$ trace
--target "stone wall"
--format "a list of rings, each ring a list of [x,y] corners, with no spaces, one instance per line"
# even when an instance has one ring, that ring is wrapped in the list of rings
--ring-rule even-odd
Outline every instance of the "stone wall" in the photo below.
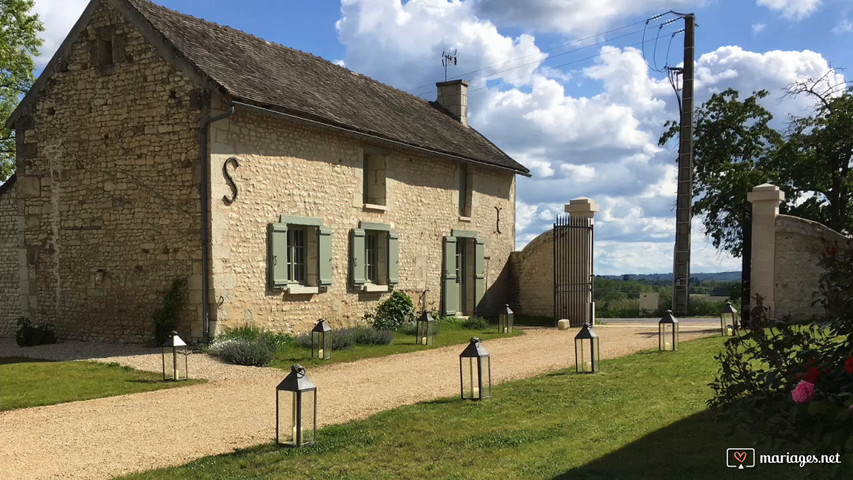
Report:
[[[524,249],[519,252],[514,252],[511,257],[511,262],[514,293],[512,306],[514,313],[533,316],[554,317],[554,230],[548,230],[526,245]]]
[[[18,213],[23,218],[27,265],[23,270],[22,292],[27,298],[26,314],[36,323],[51,322],[63,338],[139,342],[152,336],[151,313],[161,305],[163,294],[175,277],[186,277],[200,270],[199,135],[205,96],[196,88],[193,79],[165,62],[160,45],[156,47],[105,2],[100,2],[89,23],[46,82],[24,116],[17,121],[18,155]],[[186,305],[182,321],[185,334],[194,305]]]
[[[477,166],[473,170],[473,202],[470,222],[459,218],[458,205],[459,162],[402,149],[371,144],[352,136],[238,108],[235,117],[211,125],[212,219],[215,316],[217,330],[249,323],[286,332],[305,332],[323,316],[335,327],[359,323],[364,313],[373,310],[390,293],[362,293],[349,286],[350,231],[362,221],[390,224],[399,235],[400,283],[397,288],[410,294],[417,303],[425,287],[429,289],[428,302],[432,308],[440,307],[444,236],[451,235],[451,229],[475,230],[485,242],[485,270],[486,292],[478,311],[488,314],[507,301],[508,274],[504,269],[514,245],[515,175],[511,172]],[[323,218],[323,225],[332,228],[333,285],[324,293],[294,295],[267,287],[267,225],[277,222],[281,214]],[[378,151],[386,156],[385,210],[364,206],[362,155]],[[232,195],[222,171],[225,161],[234,155],[241,165],[229,171],[239,191],[237,200],[229,205],[222,197]],[[501,209],[500,234],[497,227],[497,206]]]
[[[18,225],[20,218],[17,214],[16,192],[14,186],[16,178],[13,176],[0,186],[0,336],[11,335],[15,332],[17,319],[21,316],[20,299],[20,248],[18,232]]]
[[[818,263],[829,247],[835,245],[840,250],[846,250],[848,243],[847,237],[817,222],[786,215],[777,215],[775,233],[775,302],[777,319],[789,314],[799,320],[813,315],[820,315],[824,312],[820,305],[812,306],[819,283],[819,279],[824,270]]]

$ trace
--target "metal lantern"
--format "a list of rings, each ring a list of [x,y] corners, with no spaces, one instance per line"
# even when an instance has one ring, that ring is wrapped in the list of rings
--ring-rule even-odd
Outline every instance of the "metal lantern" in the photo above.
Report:
[[[504,334],[511,334],[513,327],[514,315],[508,304],[505,304],[505,306],[501,311],[498,318],[499,324],[499,333]]]
[[[659,322],[659,351],[676,351],[678,348],[679,326],[679,322],[672,314],[672,310],[667,310]]]
[[[578,373],[595,373],[599,371],[600,366],[600,356],[599,337],[593,330],[589,323],[584,323],[580,331],[575,338],[576,369]]]
[[[331,358],[331,329],[324,319],[320,319],[316,325],[312,330],[311,336],[312,346],[312,358],[327,359]]]
[[[738,312],[737,311],[730,301],[727,301],[725,306],[720,314],[721,336],[733,336],[735,326],[737,323]]]
[[[491,398],[490,353],[480,344],[480,339],[475,337],[471,339],[469,344],[460,355],[460,371],[461,391],[462,399],[479,400]]]
[[[435,322],[429,311],[424,311],[422,315],[418,318],[416,328],[417,326],[416,335],[416,344],[421,345],[432,345],[435,334]]]
[[[276,443],[289,447],[300,447],[316,443],[317,420],[316,415],[317,410],[316,385],[307,377],[304,367],[298,364],[291,367],[291,373],[276,387]]]
[[[188,376],[188,353],[187,345],[178,335],[176,331],[172,331],[165,343],[161,346],[163,365],[163,377],[164,381],[180,381],[187,380]]]

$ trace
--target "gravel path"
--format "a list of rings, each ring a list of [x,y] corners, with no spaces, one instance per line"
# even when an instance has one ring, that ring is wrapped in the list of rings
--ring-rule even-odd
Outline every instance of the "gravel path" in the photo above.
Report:
[[[209,378],[211,382],[189,387],[0,412],[0,478],[17,479],[79,478],[106,479],[124,473],[183,464],[199,457],[224,453],[273,440],[275,428],[275,387],[285,374],[279,369],[228,366],[200,354],[190,357],[191,376]],[[365,418],[381,410],[458,394],[458,355],[463,346],[448,347],[313,368],[307,373],[318,386],[318,420],[321,426]],[[492,356],[493,382],[500,383],[567,367],[574,364],[573,338],[578,330],[532,329],[523,336],[483,342]],[[0,347],[3,355],[38,357],[52,359],[88,359],[119,363],[147,370],[160,371],[159,354],[140,347],[116,347],[74,342],[22,350],[3,338]],[[601,338],[602,358],[611,358],[658,346],[656,324],[599,326],[595,328]],[[682,327],[683,341],[717,333],[710,325]],[[543,356],[542,351],[557,353]]]

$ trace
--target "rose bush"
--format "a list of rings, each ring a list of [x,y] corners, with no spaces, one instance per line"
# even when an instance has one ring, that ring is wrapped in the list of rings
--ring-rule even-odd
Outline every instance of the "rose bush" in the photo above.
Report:
[[[757,440],[792,442],[823,453],[842,453],[843,464],[814,470],[814,474],[822,477],[849,475],[853,468],[853,244],[843,251],[834,245],[827,248],[822,264],[826,270],[820,281],[816,303],[822,305],[826,313],[822,318],[769,320],[760,296],[755,297],[756,306],[752,311],[754,329],[741,331],[726,342],[724,351],[716,357],[721,366],[716,379],[710,384],[715,396],[707,403],[722,417],[761,436]]]

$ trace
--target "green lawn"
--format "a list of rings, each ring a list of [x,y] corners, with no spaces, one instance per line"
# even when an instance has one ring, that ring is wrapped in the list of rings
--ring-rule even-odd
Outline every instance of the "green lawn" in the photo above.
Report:
[[[51,362],[24,358],[0,357],[0,411],[127,394],[177,387],[201,382],[201,380],[192,380],[181,382],[164,382],[161,374],[134,370],[114,363],[108,364],[93,362]]]
[[[472,330],[463,328],[459,323],[448,322],[441,324],[439,334],[435,336],[432,346],[416,345],[414,335],[409,335],[399,332],[393,332],[395,340],[389,345],[356,345],[351,348],[334,351],[328,360],[311,359],[311,352],[309,348],[301,347],[294,342],[282,346],[276,354],[271,366],[280,368],[289,369],[295,362],[307,367],[333,363],[350,362],[365,358],[378,357],[401,353],[406,353],[452,345],[460,345],[460,352],[473,336],[485,340],[516,336],[524,334],[520,330],[514,329],[512,334],[508,335],[499,334],[496,325],[491,325],[485,330]]]
[[[730,426],[716,423],[703,402],[712,395],[708,385],[718,370],[713,357],[721,348],[723,339],[717,337],[684,343],[676,354],[650,351],[603,362],[601,374],[582,375],[566,370],[496,386],[493,400],[465,403],[456,397],[397,408],[363,420],[321,429],[317,446],[293,450],[267,444],[226,455],[203,458],[181,467],[158,470],[124,477],[135,479],[264,479],[268,478],[355,479],[665,479],[709,479],[801,478],[808,469],[792,465],[761,465],[741,471],[725,467],[726,448],[753,446],[754,440],[744,431],[726,438]],[[758,446],[758,453],[811,453],[795,447],[775,450]]]

